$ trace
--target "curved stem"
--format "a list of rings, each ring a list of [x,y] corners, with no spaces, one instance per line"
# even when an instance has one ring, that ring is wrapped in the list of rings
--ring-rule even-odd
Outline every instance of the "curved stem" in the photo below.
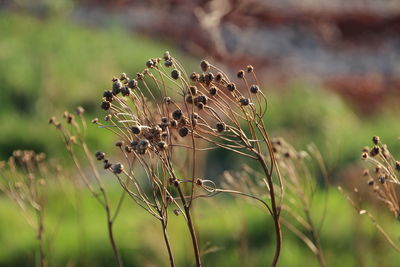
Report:
[[[171,267],[175,267],[175,264],[173,255],[171,246],[168,235],[167,230],[167,228],[166,223],[164,219],[161,220],[163,230],[163,234],[167,249],[169,257],[170,265]]]

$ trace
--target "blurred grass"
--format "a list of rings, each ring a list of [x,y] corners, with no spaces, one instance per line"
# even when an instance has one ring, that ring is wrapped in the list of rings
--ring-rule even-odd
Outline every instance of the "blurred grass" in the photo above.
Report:
[[[244,256],[245,266],[258,266],[262,263],[270,262],[273,252],[273,225],[264,208],[249,201],[234,201],[226,197],[218,197],[211,200],[198,201],[195,217],[200,233],[200,241],[202,248],[210,248],[210,253],[204,256],[205,266],[241,266],[239,256]],[[70,192],[70,198],[65,198],[65,186],[63,191],[54,188],[46,215],[47,232],[51,234],[50,261],[52,266],[65,266],[69,264],[80,266],[113,266],[113,255],[108,243],[105,217],[96,200],[85,190],[75,195]],[[338,191],[334,189],[329,192],[328,212],[321,233],[322,245],[330,266],[396,266],[398,254],[387,245],[366,217],[357,216],[352,208]],[[135,205],[128,199],[124,204],[120,214],[115,224],[116,237],[122,252],[126,266],[168,266],[167,257],[162,238],[160,225],[156,220]],[[34,232],[21,217],[14,204],[6,199],[0,199],[0,214],[6,214],[0,222],[0,243],[3,248],[0,253],[0,266],[25,266],[34,259],[36,242]],[[169,233],[178,266],[189,266],[193,264],[191,256],[192,252],[185,225],[181,216],[175,216],[171,214],[169,225]],[[300,266],[297,264],[307,262],[307,266],[318,266],[318,263],[306,246],[284,228],[285,238],[281,261],[281,266]],[[397,236],[399,226],[390,222],[393,220],[389,214],[381,214],[379,220],[393,236]],[[324,192],[315,195],[314,206],[316,211],[323,211]],[[112,187],[112,198],[115,202],[119,195],[117,187]],[[244,240],[248,243],[247,247],[239,246]]]

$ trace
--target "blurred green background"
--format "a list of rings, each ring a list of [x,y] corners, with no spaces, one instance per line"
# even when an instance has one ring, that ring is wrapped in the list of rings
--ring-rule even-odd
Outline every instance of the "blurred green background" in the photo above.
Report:
[[[99,107],[102,92],[110,87],[111,78],[123,72],[132,75],[144,68],[147,58],[160,56],[167,49],[191,70],[196,70],[200,58],[182,51],[176,43],[129,31],[118,22],[112,20],[98,27],[77,23],[67,15],[71,7],[65,0],[51,6],[44,17],[21,11],[0,10],[0,159],[6,159],[16,149],[30,149],[43,152],[69,166],[64,147],[57,134],[46,122],[52,114],[61,115],[64,110],[71,110],[81,104],[86,110],[88,119],[104,115]],[[264,92],[270,100],[266,121],[272,137],[281,136],[302,150],[310,143],[316,143],[325,160],[333,184],[347,184],[361,176],[361,169],[358,165],[361,147],[370,144],[371,137],[378,134],[395,155],[400,151],[399,135],[400,129],[398,107],[388,104],[375,113],[363,114],[349,101],[327,89],[320,83],[313,83],[299,78],[281,86],[270,84],[261,77]],[[205,266],[265,266],[271,259],[273,247],[272,222],[261,208],[251,203],[218,196],[212,200],[201,201],[195,216],[199,229],[201,246],[213,248],[204,258]],[[55,185],[46,216],[52,241],[50,261],[53,266],[109,266],[113,264],[113,256],[107,240],[104,214],[94,199],[84,190],[77,193],[71,188],[61,190]],[[389,247],[369,221],[357,214],[336,189],[320,189],[314,200],[317,217],[322,212],[324,195],[329,193],[328,214],[321,232],[321,238],[329,266],[397,266],[400,256]],[[167,255],[163,246],[159,224],[127,200],[115,227],[126,266],[166,266]],[[0,266],[33,266],[36,246],[34,231],[27,226],[14,204],[4,196],[0,195]],[[317,262],[305,245],[286,230],[281,266],[317,266]],[[192,266],[190,243],[183,220],[179,216],[171,220],[170,232],[178,266]],[[92,149],[112,150],[113,137],[103,131],[91,126],[88,143]],[[208,163],[217,178],[227,166],[241,165],[236,158],[225,157],[225,163],[213,166],[214,158],[222,158],[217,154],[209,154]],[[387,212],[379,211],[379,220],[398,241],[398,226]],[[108,185],[116,201],[119,194],[119,187],[110,180]],[[244,241],[247,245],[243,251],[239,249]],[[242,67],[253,62],[243,62]],[[66,193],[70,201],[64,201]]]

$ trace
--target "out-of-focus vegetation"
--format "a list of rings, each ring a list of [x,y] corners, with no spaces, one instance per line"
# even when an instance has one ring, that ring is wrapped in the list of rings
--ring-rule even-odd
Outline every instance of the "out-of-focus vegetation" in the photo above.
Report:
[[[263,207],[251,201],[234,201],[230,198],[218,197],[211,200],[204,200],[198,203],[197,212],[194,217],[198,223],[203,251],[208,251],[203,260],[208,266],[237,266],[241,265],[240,256],[248,266],[257,266],[261,263],[270,262],[272,254],[267,252],[274,249],[269,238],[272,228],[272,220],[266,215]],[[79,266],[109,266],[114,264],[113,254],[109,245],[103,211],[92,197],[85,190],[76,194],[65,186],[63,190],[55,188],[52,194],[46,221],[51,245],[48,249],[51,266],[64,266],[68,264]],[[321,233],[322,244],[329,266],[397,266],[398,253],[388,247],[367,217],[358,217],[352,208],[337,190],[331,190],[329,199],[328,210]],[[130,202],[126,202],[115,225],[116,234],[126,266],[168,266],[167,255],[161,235],[161,227],[145,212]],[[28,262],[32,262],[36,245],[34,231],[27,226],[13,203],[1,197],[0,208],[1,214],[6,214],[0,222],[0,238],[3,249],[0,254],[0,266],[24,266]],[[193,263],[190,247],[190,240],[181,217],[171,217],[169,228],[172,245],[175,251],[177,266],[189,266]],[[308,266],[318,266],[317,260],[303,243],[289,231],[284,230],[285,240],[281,261],[281,266],[298,266],[298,262],[307,262]],[[379,219],[392,235],[400,229],[392,221],[389,213]],[[315,209],[321,213],[324,208],[324,193],[320,193],[315,196]],[[111,185],[114,201],[118,198],[119,190]],[[69,196],[69,201],[65,201],[66,191]],[[366,251],[375,251],[367,254]]]
[[[0,18],[0,118],[0,156],[4,159],[15,149],[32,149],[45,152],[51,157],[65,157],[63,145],[57,137],[57,132],[49,128],[46,121],[52,114],[81,105],[87,110],[89,119],[99,112],[99,100],[102,92],[110,86],[111,76],[126,72],[133,75],[142,68],[147,59],[167,50],[174,50],[171,45],[147,39],[123,30],[117,25],[109,25],[103,28],[91,28],[79,26],[66,19],[52,16],[42,20],[25,14],[9,14],[2,12]],[[400,128],[395,110],[388,109],[366,118],[354,112],[350,105],[336,95],[301,82],[293,84],[283,91],[268,87],[268,81],[263,81],[264,90],[269,100],[266,122],[273,136],[282,136],[299,147],[304,147],[312,141],[319,147],[327,163],[329,171],[338,179],[345,167],[358,161],[360,148],[374,135],[379,134],[391,148],[393,152],[400,151],[400,144],[397,139]],[[245,259],[246,266],[256,266],[261,262],[270,262],[272,244],[268,238],[272,228],[272,222],[258,206],[248,202],[234,201],[219,197],[212,200],[200,201],[198,211],[195,216],[200,228],[200,239],[209,241],[209,253],[203,257],[207,266],[240,266],[240,255]],[[64,190],[54,187],[46,218],[52,246],[48,248],[51,266],[110,266],[113,262],[113,257],[107,238],[104,216],[93,198],[85,191],[74,193],[68,186]],[[320,235],[329,266],[397,266],[398,254],[389,247],[368,220],[357,216],[352,208],[335,189],[331,189],[328,204],[328,212]],[[116,233],[126,266],[166,266],[167,255],[159,233],[160,227],[145,213],[127,201],[115,225]],[[33,260],[36,243],[34,233],[20,216],[13,203],[0,195],[0,266],[24,266]],[[311,267],[318,264],[305,245],[286,230],[281,266],[295,266],[306,261]],[[191,266],[192,262],[188,236],[182,220],[178,218],[170,221],[170,232],[178,266]],[[110,136],[92,126],[89,137],[90,145],[93,149],[110,147],[113,143]],[[221,156],[210,153],[207,164],[216,176],[231,165],[235,158],[226,158],[225,164],[213,165],[214,158]],[[380,213],[379,220],[392,233],[398,232],[398,225],[393,224],[390,214]],[[323,210],[323,200],[327,192],[323,190],[314,197],[317,210]],[[109,179],[115,203],[120,191]],[[200,241],[204,250],[207,242]],[[244,66],[252,62],[242,62]]]

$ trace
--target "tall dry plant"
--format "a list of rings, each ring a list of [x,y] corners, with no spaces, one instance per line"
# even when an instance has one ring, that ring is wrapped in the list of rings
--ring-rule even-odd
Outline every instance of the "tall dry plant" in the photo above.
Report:
[[[372,147],[367,146],[363,148],[361,156],[362,160],[368,164],[363,173],[363,177],[371,192],[374,199],[382,203],[393,216],[396,220],[400,220],[400,181],[398,176],[400,172],[400,163],[390,152],[386,144],[382,143],[379,136],[374,136],[372,139]],[[349,202],[360,215],[366,214],[370,220],[393,249],[400,252],[400,247],[398,246],[370,212],[365,209],[361,208],[361,203],[357,203],[349,194],[345,193],[343,189],[340,186],[339,189],[345,196]],[[356,194],[358,199],[361,199],[358,188],[354,188],[354,194]]]
[[[324,212],[320,215],[318,226],[316,221],[315,210],[313,206],[314,196],[320,185],[318,185],[318,175],[322,172],[324,185],[328,188],[329,182],[327,172],[321,155],[314,145],[309,145],[307,151],[298,151],[282,138],[273,138],[272,143],[275,156],[283,182],[283,190],[277,192],[283,200],[281,207],[282,212],[281,219],[281,223],[289,230],[305,243],[315,256],[321,266],[326,266],[326,263],[319,235],[326,212],[327,197],[325,200]],[[225,180],[223,186],[224,190],[216,190],[222,192],[235,192],[235,194],[244,195],[260,202],[264,205],[267,205],[265,201],[269,196],[268,191],[269,187],[266,181],[263,182],[263,174],[245,164],[240,171],[235,173],[225,172]]]
[[[114,211],[111,207],[110,198],[101,178],[99,171],[95,163],[94,156],[87,146],[86,141],[87,125],[84,116],[84,110],[82,107],[78,107],[75,112],[77,117],[73,114],[68,112],[64,112],[63,117],[66,121],[64,123],[60,122],[54,116],[50,118],[49,123],[55,126],[65,144],[66,149],[78,171],[80,179],[85,185],[104,210],[106,215],[106,219],[109,241],[112,248],[117,266],[123,266],[123,262],[115,239],[113,227],[123,202],[125,193],[122,194],[118,203]],[[85,168],[89,164],[90,170],[88,173]]]
[[[36,235],[38,241],[39,261],[38,266],[44,267],[48,265],[48,261],[46,255],[45,220],[44,220],[47,203],[48,194],[47,190],[50,177],[59,173],[59,167],[49,164],[45,162],[45,154],[41,153],[38,154],[33,151],[23,150],[16,150],[12,155],[7,162],[0,162],[0,191],[2,191],[13,201],[17,204],[20,209],[22,215],[31,227],[35,229]]]
[[[271,266],[276,266],[281,251],[282,241],[280,218],[280,209],[283,195],[278,196],[275,190],[281,190],[283,185],[278,171],[275,183],[273,179],[273,171],[277,168],[271,143],[264,121],[267,105],[267,99],[259,87],[257,78],[252,66],[238,72],[236,82],[220,69],[204,60],[200,63],[201,73],[194,72],[189,75],[176,59],[167,52],[160,58],[149,59],[146,63],[147,68],[131,79],[124,73],[118,78],[112,78],[112,89],[104,92],[101,107],[108,112],[103,122],[94,118],[93,123],[112,132],[119,139],[116,143],[125,162],[112,163],[101,151],[95,156],[104,162],[104,167],[114,173],[121,185],[133,200],[161,222],[170,258],[170,265],[175,266],[167,234],[168,214],[168,207],[173,205],[174,213],[183,215],[191,237],[196,265],[201,267],[201,254],[196,231],[192,216],[193,201],[202,193],[213,195],[217,190],[214,181],[199,178],[203,172],[200,168],[198,160],[201,154],[213,149],[222,149],[235,153],[241,157],[258,162],[263,171],[263,179],[268,187],[269,201],[265,203],[274,221],[276,241],[276,248]],[[145,175],[139,175],[134,168],[135,162],[141,166]]]

